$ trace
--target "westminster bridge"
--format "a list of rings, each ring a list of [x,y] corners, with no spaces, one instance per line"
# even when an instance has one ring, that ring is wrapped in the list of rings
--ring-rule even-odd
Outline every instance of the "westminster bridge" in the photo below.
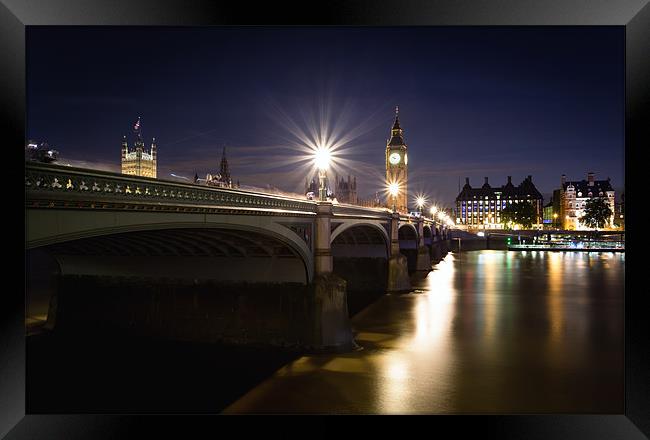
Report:
[[[431,271],[431,264],[447,252],[451,232],[446,226],[428,218],[407,216],[381,208],[369,208],[259,193],[237,189],[209,187],[101,171],[30,162],[26,164],[26,248],[28,253],[37,251],[57,262],[59,283],[50,305],[47,324],[55,327],[91,316],[92,323],[108,323],[169,337],[223,340],[238,343],[255,342],[323,348],[348,349],[352,344],[348,316],[348,292],[367,290],[397,292],[410,290],[409,274]]]

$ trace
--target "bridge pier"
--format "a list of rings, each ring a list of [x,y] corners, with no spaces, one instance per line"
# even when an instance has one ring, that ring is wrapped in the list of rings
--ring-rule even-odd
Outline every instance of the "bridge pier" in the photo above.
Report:
[[[317,210],[314,253],[315,275],[309,293],[312,301],[313,323],[311,348],[318,350],[326,350],[343,351],[352,349],[354,345],[352,335],[347,302],[347,282],[333,273],[333,260],[331,250],[331,219],[333,214],[331,202],[319,202]]]
[[[390,255],[388,263],[388,276],[387,291],[391,293],[406,292],[411,290],[411,285],[408,270],[407,258],[400,253],[398,232],[399,228],[399,213],[393,212],[391,220],[391,231],[390,236],[391,242]]]
[[[431,269],[431,260],[429,251],[427,247],[424,242],[424,221],[420,218],[417,223],[418,237],[418,245],[417,243],[418,250],[416,262],[416,271],[428,273]]]

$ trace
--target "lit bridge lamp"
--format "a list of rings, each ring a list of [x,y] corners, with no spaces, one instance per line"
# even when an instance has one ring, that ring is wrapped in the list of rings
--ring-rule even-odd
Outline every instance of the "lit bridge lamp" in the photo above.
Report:
[[[328,149],[324,147],[319,147],[316,151],[314,159],[319,172],[319,201],[326,201],[327,199],[326,188],[325,186],[327,167],[328,169],[331,157],[330,153]]]
[[[416,199],[416,205],[417,205],[419,210],[420,216],[422,216],[423,210],[423,206],[425,205],[426,201],[425,197],[423,196],[418,196]]]
[[[396,182],[390,182],[388,186],[388,190],[392,200],[392,208],[393,212],[396,212],[396,200],[399,193],[399,184]]]

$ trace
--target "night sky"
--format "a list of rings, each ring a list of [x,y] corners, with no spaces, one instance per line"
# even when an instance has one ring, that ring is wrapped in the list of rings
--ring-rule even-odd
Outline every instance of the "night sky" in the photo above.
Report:
[[[493,186],[503,185],[510,174],[517,185],[529,174],[546,200],[564,173],[571,179],[585,179],[588,171],[596,172],[596,180],[611,177],[618,198],[624,187],[624,27],[338,28],[147,28],[27,27],[28,140],[46,141],[60,151],[61,162],[119,171],[120,147],[123,134],[133,141],[132,125],[141,116],[142,132],[148,145],[154,136],[158,144],[158,177],[164,179],[218,171],[222,148],[226,146],[233,179],[244,185],[277,187],[286,191],[304,192],[305,171],[287,162],[300,153],[286,146],[292,142],[288,120],[305,129],[311,119],[326,115],[326,121],[349,140],[341,173],[357,175],[360,197],[368,197],[383,186],[385,144],[394,118],[394,105],[399,105],[401,123],[409,150],[409,194],[422,191],[437,203],[450,205],[467,176],[473,186],[482,186],[485,175]]]

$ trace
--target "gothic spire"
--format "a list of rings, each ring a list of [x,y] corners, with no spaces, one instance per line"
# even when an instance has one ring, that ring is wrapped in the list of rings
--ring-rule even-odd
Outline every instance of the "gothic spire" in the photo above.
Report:
[[[399,108],[400,107],[396,106],[395,111],[395,119],[394,124],[391,130],[391,137],[388,142],[388,146],[405,146],[405,142],[403,138],[403,130],[400,125],[399,120]]]
[[[228,162],[226,156],[226,148],[224,145],[222,156],[220,167],[220,169],[221,179],[223,183],[230,184],[230,175]]]
[[[144,144],[141,134],[141,124],[140,117],[139,117],[134,125],[133,129],[136,136],[136,146],[139,146],[138,145],[143,148]]]
[[[399,117],[399,107],[400,106],[396,105],[395,110],[395,119],[393,127],[393,130],[400,130]]]

